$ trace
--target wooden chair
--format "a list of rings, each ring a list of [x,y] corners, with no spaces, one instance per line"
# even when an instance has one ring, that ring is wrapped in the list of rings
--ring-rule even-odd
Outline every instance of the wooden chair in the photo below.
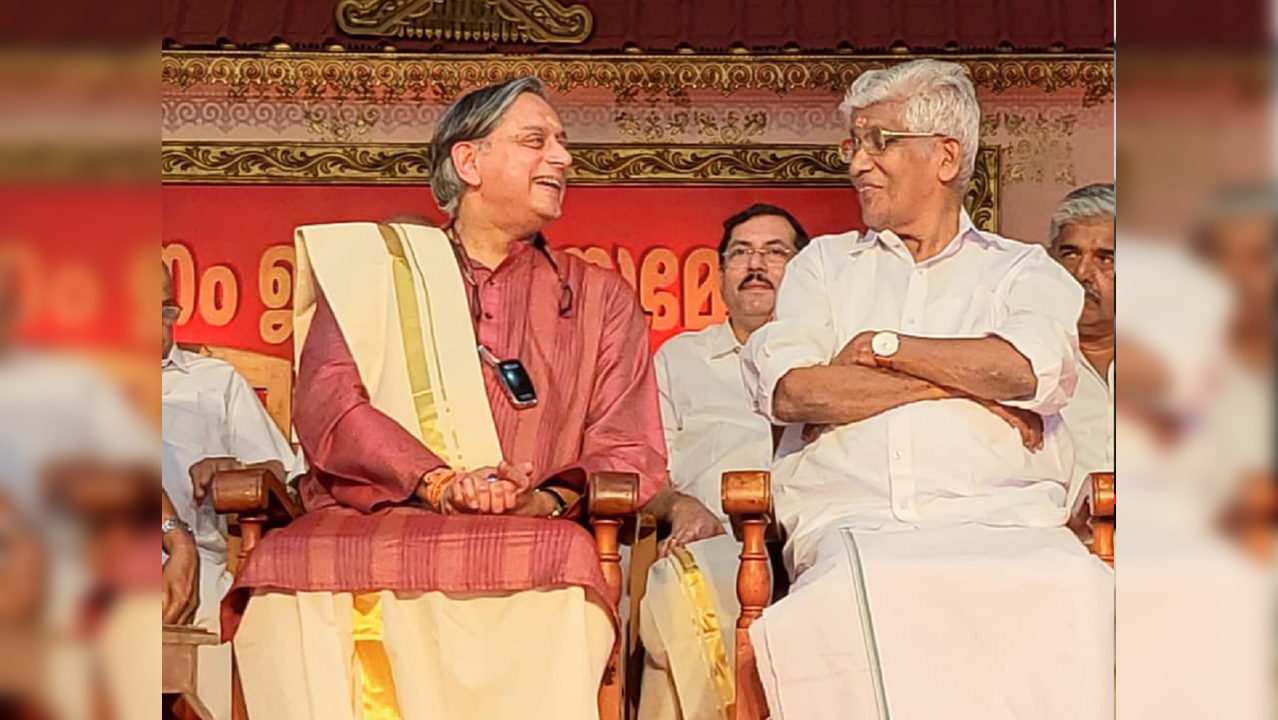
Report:
[[[162,630],[162,691],[165,707],[172,717],[189,714],[200,720],[213,720],[213,716],[196,694],[197,684],[198,650],[201,646],[218,644],[218,639],[214,634],[202,629],[188,626],[166,626]],[[185,704],[186,711],[168,710],[178,699]]]
[[[248,557],[266,532],[285,525],[300,516],[302,509],[285,486],[267,472],[260,470],[238,470],[219,473],[213,481],[212,493],[214,508],[218,513],[232,516],[231,531],[239,536],[230,538],[228,565],[232,572]],[[634,527],[637,519],[638,477],[634,474],[604,472],[593,475],[588,481],[586,523],[592,531],[610,596],[606,599],[615,611],[620,600],[623,580],[619,552],[619,530],[623,523]],[[258,391],[265,395],[265,407],[287,438],[291,434],[293,372],[292,363],[285,359],[240,349],[193,344],[184,349],[228,362]],[[598,694],[601,720],[622,720],[626,704],[624,697],[624,655],[631,654],[624,643],[618,643],[607,666]],[[233,664],[233,713],[236,720],[247,720],[248,714],[244,703],[237,667]]]
[[[771,565],[768,543],[777,543],[782,539],[773,511],[770,476],[767,471],[734,471],[723,474],[721,493],[723,511],[731,518],[735,534],[742,543],[741,561],[737,578],[737,593],[741,608],[735,634],[736,697],[733,720],[765,720],[769,712],[748,630],[770,602],[774,588],[771,578]],[[1070,527],[1077,529],[1090,528],[1090,538],[1085,540],[1094,554],[1113,567],[1114,559],[1114,535],[1116,520],[1116,489],[1114,472],[1092,473]]]

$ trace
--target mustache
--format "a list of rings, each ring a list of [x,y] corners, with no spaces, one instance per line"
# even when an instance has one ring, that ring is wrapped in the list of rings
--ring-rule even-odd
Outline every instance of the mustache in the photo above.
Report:
[[[1094,301],[1099,303],[1102,299],[1100,292],[1094,285],[1089,282],[1084,282],[1079,284],[1081,284],[1086,297]]]
[[[765,275],[758,273],[751,273],[744,278],[738,287],[739,290],[744,289],[746,285],[752,282],[758,282],[766,285],[770,289],[776,290],[773,284]]]

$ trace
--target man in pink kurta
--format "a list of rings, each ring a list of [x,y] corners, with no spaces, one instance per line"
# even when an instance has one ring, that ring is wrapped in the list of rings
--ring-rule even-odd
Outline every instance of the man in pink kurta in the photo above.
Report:
[[[481,365],[485,390],[505,464],[521,476],[513,509],[467,503],[459,480],[450,484],[438,506],[431,506],[423,489],[447,463],[399,423],[374,407],[333,309],[321,294],[298,360],[293,423],[311,470],[298,485],[306,512],[298,521],[263,538],[242,568],[224,606],[224,630],[233,635],[251,598],[264,593],[441,593],[457,599],[579,586],[592,604],[605,605],[607,595],[593,539],[578,521],[587,477],[598,470],[638,473],[640,505],[667,483],[665,450],[645,319],[633,290],[617,274],[545,245],[540,226],[557,216],[570,157],[562,144],[563,132],[535,80],[525,79],[476,91],[495,115],[477,125],[467,114],[476,112],[475,98],[462,97],[436,128],[435,153],[452,154],[431,190],[454,221],[448,236],[456,243],[458,272],[464,276],[478,343],[497,358],[521,360],[539,396],[534,407],[515,407],[489,363]],[[451,127],[453,136],[440,148],[439,135]],[[482,480],[468,467],[460,479]]]
[[[576,584],[602,596],[603,580],[591,535],[577,523],[507,515],[440,514],[413,502],[421,478],[446,464],[393,420],[373,408],[329,307],[321,301],[298,364],[294,414],[296,431],[311,470],[298,484],[306,512],[299,521],[264,538],[240,571],[227,608],[230,633],[251,589],[356,591],[373,588],[409,591],[504,592]],[[546,249],[563,270],[576,305],[565,318],[558,314],[561,287],[540,249],[523,242],[493,271],[471,260],[483,310],[478,326],[480,341],[501,357],[515,357],[520,343],[516,335],[525,318],[530,330],[522,360],[540,393],[537,407],[518,411],[510,404],[494,373],[485,368],[485,385],[504,455],[511,463],[532,462],[537,484],[549,483],[582,493],[588,473],[603,470],[638,472],[641,505],[666,481],[666,461],[645,321],[632,289],[616,274],[558,250]]]

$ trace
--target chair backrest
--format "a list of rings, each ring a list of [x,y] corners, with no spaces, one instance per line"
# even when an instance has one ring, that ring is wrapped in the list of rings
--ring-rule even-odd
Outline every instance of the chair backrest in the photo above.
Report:
[[[227,362],[233,366],[246,380],[252,388],[263,396],[265,408],[286,438],[291,437],[291,423],[293,374],[292,363],[287,359],[242,349],[221,346],[203,345],[182,345],[183,349]]]

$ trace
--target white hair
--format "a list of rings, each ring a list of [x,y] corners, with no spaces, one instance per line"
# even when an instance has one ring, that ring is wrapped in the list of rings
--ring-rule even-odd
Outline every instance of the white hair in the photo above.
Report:
[[[1065,226],[1075,223],[1097,220],[1113,220],[1116,216],[1116,194],[1114,185],[1098,183],[1077,188],[1066,195],[1058,205],[1050,220],[1049,233],[1049,244],[1054,247]]]
[[[929,59],[921,59],[878,70],[871,70],[861,73],[848,89],[839,108],[850,125],[853,113],[875,104],[895,102],[903,103],[902,121],[906,132],[936,133],[959,140],[962,153],[958,183],[962,189],[973,176],[979,146],[980,108],[967,70],[960,64]]]

